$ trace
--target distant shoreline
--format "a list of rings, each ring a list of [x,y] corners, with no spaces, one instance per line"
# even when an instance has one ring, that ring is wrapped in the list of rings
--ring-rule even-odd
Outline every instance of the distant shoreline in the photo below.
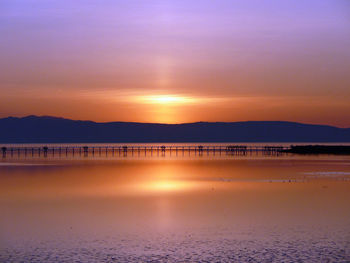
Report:
[[[122,122],[100,123],[88,121],[78,121],[53,117],[45,117],[30,116],[22,118],[14,118],[12,117],[0,119],[0,144],[13,143],[105,143],[224,143],[228,142],[243,143],[292,143],[296,142],[305,143],[350,143],[350,128],[341,128],[324,125],[318,125],[281,121],[258,121],[236,122],[202,122],[179,124],[161,124]]]
[[[291,148],[287,150],[282,151],[288,153],[301,154],[331,154],[346,155],[350,155],[350,146],[340,145],[298,145],[296,146],[291,146]]]

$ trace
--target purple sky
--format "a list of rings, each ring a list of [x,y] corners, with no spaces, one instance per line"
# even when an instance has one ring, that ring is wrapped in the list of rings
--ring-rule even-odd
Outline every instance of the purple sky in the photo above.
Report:
[[[78,119],[167,122],[261,120],[285,120],[332,124],[350,128],[350,1],[345,0],[291,1],[176,0],[143,1],[137,0],[113,1],[19,0],[1,0],[0,5],[0,117],[11,115],[20,116],[32,114],[61,116]]]

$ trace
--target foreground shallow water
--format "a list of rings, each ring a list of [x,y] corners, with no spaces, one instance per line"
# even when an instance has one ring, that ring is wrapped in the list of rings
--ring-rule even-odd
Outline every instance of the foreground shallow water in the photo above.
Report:
[[[286,155],[278,157],[250,156],[208,156],[176,157],[172,156],[143,158],[67,158],[1,159],[0,166],[0,262],[207,262],[346,262],[350,261],[350,158],[338,156],[303,157]]]

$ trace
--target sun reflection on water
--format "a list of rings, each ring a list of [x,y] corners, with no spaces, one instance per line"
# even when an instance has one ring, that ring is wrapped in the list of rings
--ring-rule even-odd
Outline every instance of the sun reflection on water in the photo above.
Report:
[[[167,180],[163,180],[159,181],[150,181],[142,183],[138,185],[138,189],[141,191],[150,192],[172,192],[187,191],[195,188],[196,186],[194,182],[181,181]]]

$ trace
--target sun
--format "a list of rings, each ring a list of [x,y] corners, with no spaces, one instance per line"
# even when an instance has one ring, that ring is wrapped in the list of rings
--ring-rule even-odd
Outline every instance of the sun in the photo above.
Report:
[[[184,102],[184,98],[179,97],[175,96],[166,96],[162,95],[164,96],[157,96],[149,97],[148,99],[155,103],[163,104],[174,103],[180,103]]]
[[[139,96],[137,100],[142,103],[151,104],[173,105],[182,104],[187,104],[196,102],[196,99],[192,98],[193,97],[188,97],[176,95],[150,95],[148,96]]]
[[[131,94],[127,94],[121,98],[138,110],[147,117],[147,121],[158,123],[178,123],[182,120],[186,119],[187,114],[185,113],[187,109],[198,107],[198,106],[204,103],[209,100],[205,98],[182,94],[161,93],[151,94],[145,94],[135,93]]]

